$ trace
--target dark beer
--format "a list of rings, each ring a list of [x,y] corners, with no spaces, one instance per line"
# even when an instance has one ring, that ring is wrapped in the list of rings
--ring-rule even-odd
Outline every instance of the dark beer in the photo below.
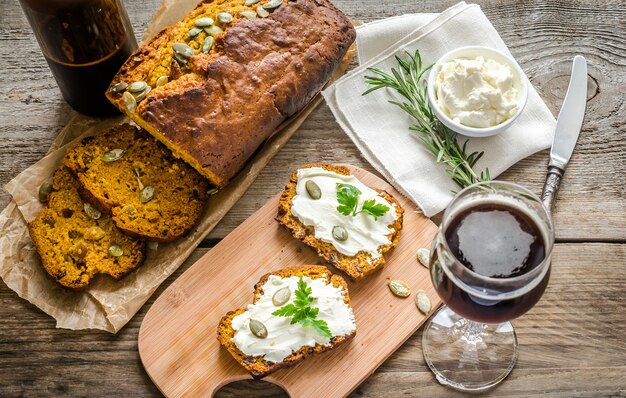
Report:
[[[450,251],[461,266],[481,276],[500,279],[513,278],[524,275],[539,266],[545,259],[546,243],[539,227],[532,219],[517,208],[498,203],[487,203],[474,206],[457,213],[450,221],[445,234],[446,243]],[[474,321],[488,323],[500,323],[517,317],[525,313],[537,303],[546,288],[549,278],[549,269],[535,287],[518,296],[503,300],[489,298],[496,295],[495,289],[491,292],[486,282],[482,287],[465,286],[464,290],[443,270],[435,252],[431,260],[431,270],[436,289],[444,302],[456,313]]]
[[[65,100],[77,111],[91,116],[105,116],[115,114],[116,110],[106,99],[105,92],[113,77],[124,62],[137,47],[136,41],[126,13],[119,0],[20,0],[25,13],[38,40],[44,56],[47,61]]]

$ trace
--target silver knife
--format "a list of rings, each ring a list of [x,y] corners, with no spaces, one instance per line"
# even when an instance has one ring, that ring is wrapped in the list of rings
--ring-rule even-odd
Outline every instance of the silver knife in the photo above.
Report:
[[[574,149],[581,129],[584,117],[587,97],[587,65],[584,56],[578,55],[574,57],[572,71],[568,89],[558,117],[548,167],[547,175],[542,194],[542,203],[551,213],[561,180]]]

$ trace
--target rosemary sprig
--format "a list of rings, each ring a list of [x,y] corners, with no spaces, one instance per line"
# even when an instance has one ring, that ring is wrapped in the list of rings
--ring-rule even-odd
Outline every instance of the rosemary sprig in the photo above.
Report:
[[[420,53],[417,49],[414,56],[407,52],[407,59],[403,59],[398,56],[395,57],[399,65],[399,69],[391,68],[391,74],[375,68],[367,68],[375,76],[365,76],[365,81],[373,86],[362,94],[366,95],[381,88],[390,88],[398,92],[407,101],[401,102],[389,99],[389,102],[399,107],[410,115],[416,122],[408,128],[418,133],[417,137],[436,157],[436,162],[446,164],[446,170],[454,183],[461,189],[474,183],[482,181],[489,181],[490,177],[488,167],[479,175],[472,169],[477,161],[482,157],[484,152],[474,152],[470,154],[466,153],[467,139],[461,147],[456,139],[456,134],[441,123],[432,112],[428,99],[426,82],[422,79],[424,74],[433,66],[424,67]]]

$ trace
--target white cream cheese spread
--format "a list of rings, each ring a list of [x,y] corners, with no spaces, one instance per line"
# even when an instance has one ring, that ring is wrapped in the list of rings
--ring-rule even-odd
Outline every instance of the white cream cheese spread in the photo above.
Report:
[[[500,124],[514,115],[519,106],[517,101],[518,91],[515,87],[515,78],[510,67],[493,60],[480,56],[474,59],[456,59],[442,64],[435,81],[435,89],[439,106],[452,120],[469,127],[484,128]]]
[[[245,355],[256,356],[261,356],[266,360],[272,362],[279,362],[302,347],[307,346],[313,347],[317,344],[328,344],[330,339],[320,334],[312,327],[306,327],[298,323],[291,325],[291,318],[272,315],[273,312],[282,307],[276,307],[271,300],[275,292],[285,287],[289,287],[292,295],[286,304],[293,303],[298,282],[300,277],[295,276],[284,278],[271,274],[262,288],[264,293],[256,303],[248,305],[247,310],[241,314],[234,317],[232,321],[232,327],[235,331],[232,341]],[[311,290],[311,295],[314,299],[311,306],[320,309],[316,319],[325,320],[333,336],[342,336],[351,334],[356,328],[355,318],[352,310],[344,301],[346,292],[341,288],[335,287],[323,278],[312,279],[304,275],[303,280]],[[263,323],[267,330],[268,334],[266,338],[259,338],[251,333],[249,326],[250,319],[254,319]]]
[[[394,204],[379,196],[377,192],[360,182],[356,177],[349,175],[343,175],[317,167],[298,169],[297,178],[296,194],[293,198],[291,210],[293,215],[306,226],[313,226],[315,237],[334,246],[341,253],[348,256],[353,256],[362,251],[368,252],[374,259],[380,258],[381,254],[378,250],[379,246],[391,244],[389,236],[395,231],[388,226],[394,223],[398,216]],[[376,203],[389,207],[388,211],[377,219],[368,214],[362,213],[347,216],[338,212],[337,187],[338,183],[350,184],[360,191],[357,208],[361,208],[366,200],[374,199]],[[317,200],[310,197],[306,189],[305,185],[308,180],[315,182],[321,190],[321,197]],[[335,226],[342,226],[347,230],[348,238],[344,241],[334,240],[332,231]]]

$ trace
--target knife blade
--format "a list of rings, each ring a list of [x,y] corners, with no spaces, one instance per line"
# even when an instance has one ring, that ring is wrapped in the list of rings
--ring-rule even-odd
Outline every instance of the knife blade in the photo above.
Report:
[[[587,95],[587,65],[584,56],[578,55],[574,57],[570,81],[567,92],[558,116],[548,167],[548,171],[542,195],[542,203],[551,212],[560,182],[577,142],[584,118]]]

